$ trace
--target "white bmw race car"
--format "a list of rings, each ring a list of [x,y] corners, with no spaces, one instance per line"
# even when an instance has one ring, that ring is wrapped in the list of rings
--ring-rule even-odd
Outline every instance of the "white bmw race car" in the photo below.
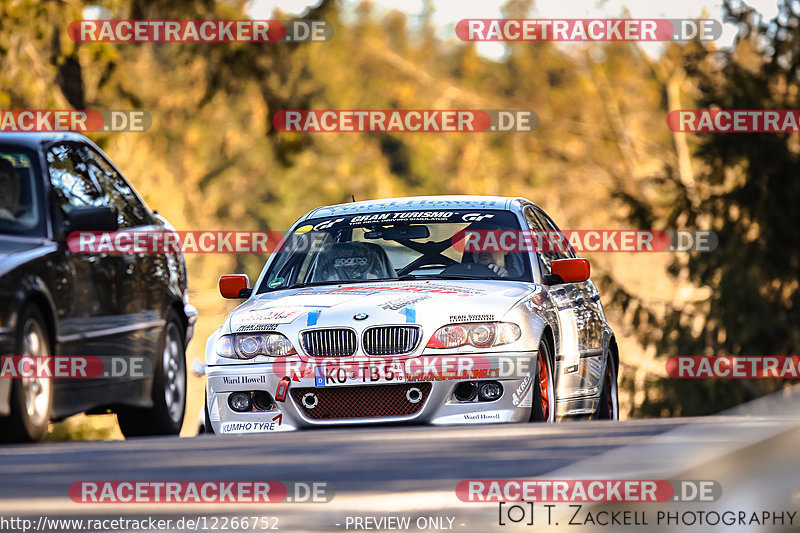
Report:
[[[245,275],[222,276],[219,286],[223,297],[246,299],[207,340],[205,431],[222,434],[285,431],[325,426],[396,423],[446,425],[537,421],[550,422],[571,418],[618,418],[617,375],[619,356],[614,334],[606,321],[598,292],[589,277],[589,262],[560,247],[529,246],[531,234],[561,234],[550,218],[532,202],[521,198],[462,196],[439,196],[365,201],[318,208],[303,216],[291,227],[278,251],[270,257],[252,289]]]

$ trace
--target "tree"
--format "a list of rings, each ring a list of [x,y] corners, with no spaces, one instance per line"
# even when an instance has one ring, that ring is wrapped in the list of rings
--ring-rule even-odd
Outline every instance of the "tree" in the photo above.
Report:
[[[719,247],[711,253],[693,253],[673,260],[670,273],[706,290],[706,296],[682,307],[673,306],[660,313],[643,310],[643,338],[663,355],[795,355],[800,350],[800,231],[800,180],[800,135],[796,133],[702,133],[694,136],[694,163],[697,168],[693,182],[682,180],[675,166],[651,182],[673,199],[668,209],[654,205],[638,195],[626,197],[634,218],[653,217],[663,228],[692,227],[711,229],[719,236]],[[756,11],[740,2],[727,0],[724,5],[727,21],[738,23],[740,30],[733,49],[706,54],[695,42],[683,50],[683,66],[695,88],[695,100],[698,108],[741,109],[798,109],[800,102],[800,7],[794,2],[780,2],[778,16],[765,23]],[[766,380],[706,380],[702,382],[661,379],[659,385],[664,393],[642,405],[642,414],[711,414],[781,387],[783,383]]]

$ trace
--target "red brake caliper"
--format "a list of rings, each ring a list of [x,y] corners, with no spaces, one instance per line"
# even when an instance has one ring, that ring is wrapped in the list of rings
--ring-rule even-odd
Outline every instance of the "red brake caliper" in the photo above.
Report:
[[[546,421],[549,417],[549,408],[548,385],[549,376],[548,375],[546,363],[543,358],[540,350],[538,357],[538,365],[539,381],[540,385],[542,409],[543,415]]]

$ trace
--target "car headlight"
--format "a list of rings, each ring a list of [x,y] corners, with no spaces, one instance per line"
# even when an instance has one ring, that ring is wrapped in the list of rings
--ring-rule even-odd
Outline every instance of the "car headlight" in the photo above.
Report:
[[[521,335],[521,330],[517,324],[501,322],[488,322],[484,323],[474,323],[452,324],[441,327],[433,334],[426,346],[430,348],[454,348],[465,345],[469,345],[480,348],[486,348],[511,343],[519,339]]]
[[[297,353],[291,342],[283,335],[279,333],[249,333],[247,334],[240,334],[224,335],[218,338],[215,349],[217,355],[227,358],[238,359],[251,359],[259,355],[273,356],[274,357],[291,355]]]

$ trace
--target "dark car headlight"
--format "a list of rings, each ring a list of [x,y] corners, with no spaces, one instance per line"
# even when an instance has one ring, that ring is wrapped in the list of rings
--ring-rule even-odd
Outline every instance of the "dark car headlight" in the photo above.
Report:
[[[215,347],[216,354],[222,357],[236,359],[251,359],[259,355],[276,357],[292,355],[297,353],[290,340],[280,333],[248,333],[246,334],[239,334],[223,335],[217,339]]]

